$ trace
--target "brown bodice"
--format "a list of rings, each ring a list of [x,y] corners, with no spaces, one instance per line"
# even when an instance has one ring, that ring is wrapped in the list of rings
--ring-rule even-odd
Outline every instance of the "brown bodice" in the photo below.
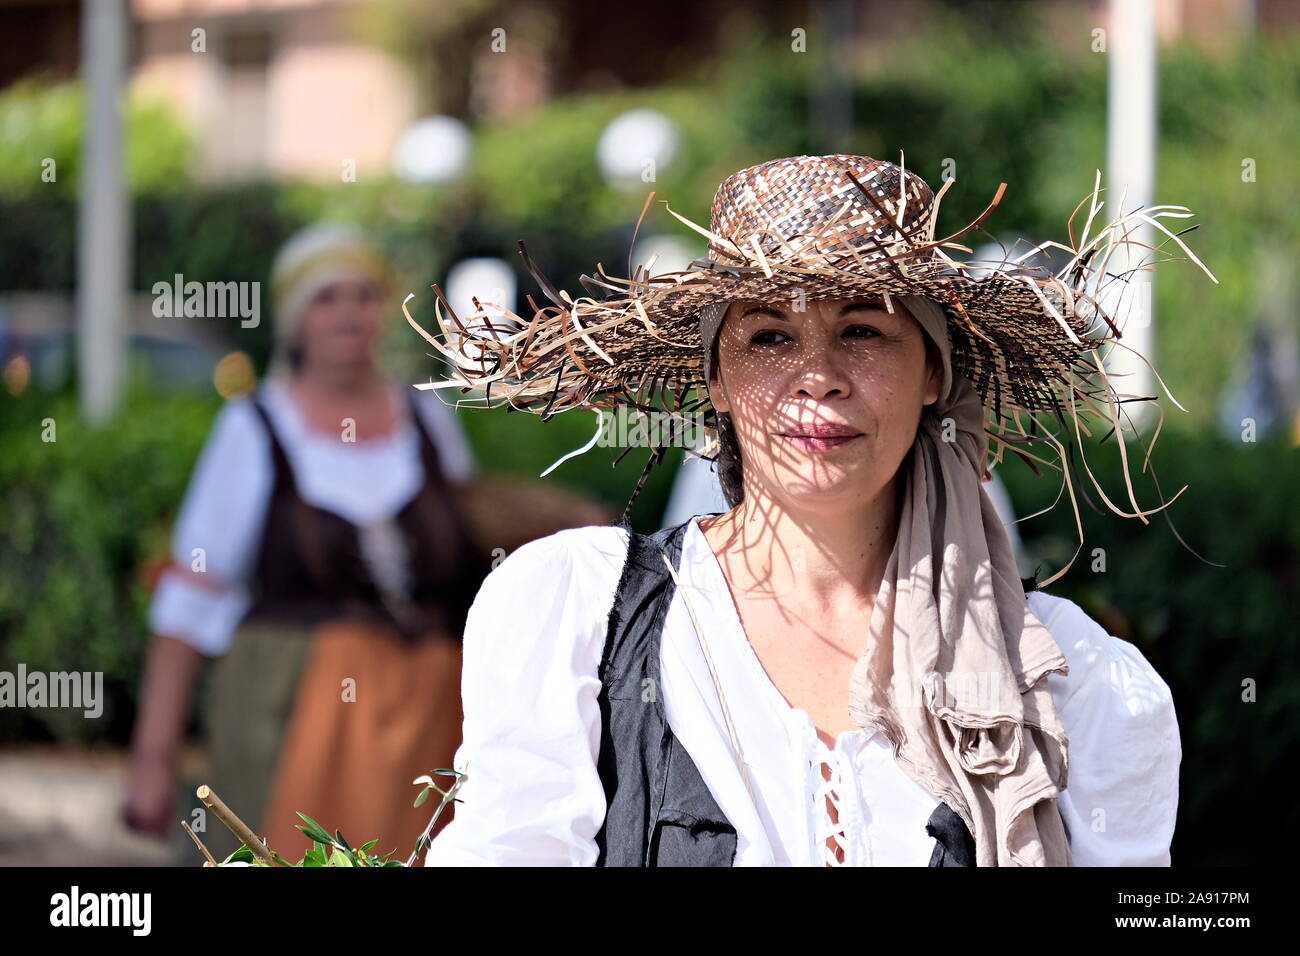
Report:
[[[441,468],[437,451],[411,395],[410,414],[419,436],[425,479],[415,496],[394,516],[395,537],[405,558],[410,597],[381,592],[362,554],[362,530],[339,514],[304,501],[299,493],[291,464],[260,396],[251,399],[268,432],[274,464],[274,480],[253,578],[250,616],[317,622],[342,617],[355,617],[389,624],[410,641],[439,631],[460,641],[468,608],[489,569],[485,559],[473,544],[466,521]]]

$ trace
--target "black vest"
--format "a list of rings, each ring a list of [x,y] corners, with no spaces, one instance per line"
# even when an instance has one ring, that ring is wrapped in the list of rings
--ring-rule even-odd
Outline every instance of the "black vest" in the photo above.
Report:
[[[602,719],[598,769],[606,793],[607,812],[596,838],[599,851],[596,866],[732,866],[736,852],[738,835],[708,789],[693,760],[670,729],[663,706],[660,676],[660,637],[675,587],[661,556],[661,548],[676,569],[680,564],[681,546],[689,521],[648,536],[629,531],[629,550],[613,602],[599,673],[602,683],[599,704]],[[928,866],[975,866],[975,844],[962,818],[941,801],[926,823],[926,831],[936,842]]]

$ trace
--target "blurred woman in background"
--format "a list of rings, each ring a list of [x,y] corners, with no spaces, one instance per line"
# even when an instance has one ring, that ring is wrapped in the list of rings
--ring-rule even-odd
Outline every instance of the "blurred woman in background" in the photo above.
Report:
[[[171,564],[160,580],[150,612],[152,639],[134,736],[131,781],[123,818],[135,829],[162,834],[176,825],[175,767],[201,659],[216,658],[202,706],[214,791],[282,856],[295,861],[311,843],[295,828],[300,810],[357,845],[373,839],[403,860],[428,821],[434,804],[415,810],[413,778],[450,764],[460,739],[461,633],[467,609],[487,569],[454,491],[475,473],[469,447],[451,410],[434,393],[417,391],[383,377],[374,360],[390,285],[390,266],[361,234],[346,226],[322,225],[303,230],[284,245],[271,271],[276,341],[271,374],[254,395],[228,401],[220,411],[192,477],[174,534]],[[233,850],[238,843],[213,820],[202,839],[214,853]]]

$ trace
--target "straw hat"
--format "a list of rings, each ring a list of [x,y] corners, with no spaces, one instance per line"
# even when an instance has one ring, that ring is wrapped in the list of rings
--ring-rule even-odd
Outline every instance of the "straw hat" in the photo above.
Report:
[[[955,180],[947,179],[937,194],[920,176],[900,165],[861,155],[780,157],[727,176],[714,197],[708,230],[669,210],[673,216],[708,240],[708,255],[679,272],[651,275],[648,263],[617,279],[600,268],[580,280],[591,295],[574,298],[548,281],[519,242],[524,262],[552,303],[524,318],[494,303],[475,301],[478,312],[457,317],[436,285],[439,337],[426,332],[402,305],[409,322],[451,362],[451,378],[416,387],[472,391],[485,406],[505,405],[547,416],[566,410],[630,408],[682,416],[702,415],[714,439],[701,454],[716,457],[716,418],[705,391],[710,347],[730,301],[785,301],[798,310],[808,300],[877,296],[891,312],[901,296],[920,295],[939,303],[947,315],[954,373],[965,375],[982,399],[997,461],[1006,447],[1045,440],[1034,416],[1045,412],[1068,426],[1081,410],[1098,412],[1118,427],[1121,401],[1155,401],[1155,397],[1119,396],[1106,376],[1098,346],[1119,341],[1122,331],[1102,306],[1104,286],[1155,264],[1145,259],[1116,274],[1110,258],[1126,246],[1154,252],[1131,234],[1145,223],[1176,244],[1189,258],[1215,279],[1161,218],[1191,216],[1185,207],[1164,205],[1133,211],[1098,229],[1100,177],[1069,219],[1069,244],[1046,242],[1011,261],[952,259],[945,250],[972,251],[954,241],[979,227],[1004,196],[1004,182],[981,214],[961,229],[936,237],[939,202]],[[1069,259],[1056,273],[1024,262],[1049,248],[1065,253]],[[1087,205],[1083,227],[1074,221]]]

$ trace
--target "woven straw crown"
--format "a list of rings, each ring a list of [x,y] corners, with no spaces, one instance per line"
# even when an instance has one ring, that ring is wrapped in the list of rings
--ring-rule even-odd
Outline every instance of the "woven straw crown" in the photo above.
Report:
[[[933,237],[935,206],[934,192],[922,178],[894,164],[860,156],[837,155],[778,159],[738,171],[727,178],[717,190],[711,208],[710,231],[717,237],[709,243],[709,258],[692,263],[692,268],[715,268],[739,260],[733,250],[758,249],[768,261],[784,259],[787,245],[807,236],[814,250],[835,254],[842,247],[855,247],[862,262],[880,259],[886,250],[913,241],[929,242]],[[710,372],[710,350],[727,305],[726,301],[702,307],[700,318],[705,377]],[[818,298],[824,285],[814,281],[811,289],[801,289],[804,297]],[[840,227],[828,232],[824,226],[836,217]],[[847,203],[847,212],[836,215]]]
[[[898,232],[911,236],[932,226],[934,194],[924,179],[894,164],[859,156],[840,156],[800,157],[773,160],[732,174],[719,187],[712,202],[710,228],[715,235],[729,237],[735,246],[739,237],[757,236],[766,253],[775,254],[778,244],[772,233],[790,240],[803,235],[817,235],[821,226],[833,217],[846,202],[850,210],[839,218],[841,228],[821,241],[831,250],[836,244],[867,245],[883,234]],[[710,256],[716,261],[724,261],[730,256],[721,242],[710,242]],[[896,208],[903,207],[900,229]],[[906,178],[906,190],[899,184]]]

